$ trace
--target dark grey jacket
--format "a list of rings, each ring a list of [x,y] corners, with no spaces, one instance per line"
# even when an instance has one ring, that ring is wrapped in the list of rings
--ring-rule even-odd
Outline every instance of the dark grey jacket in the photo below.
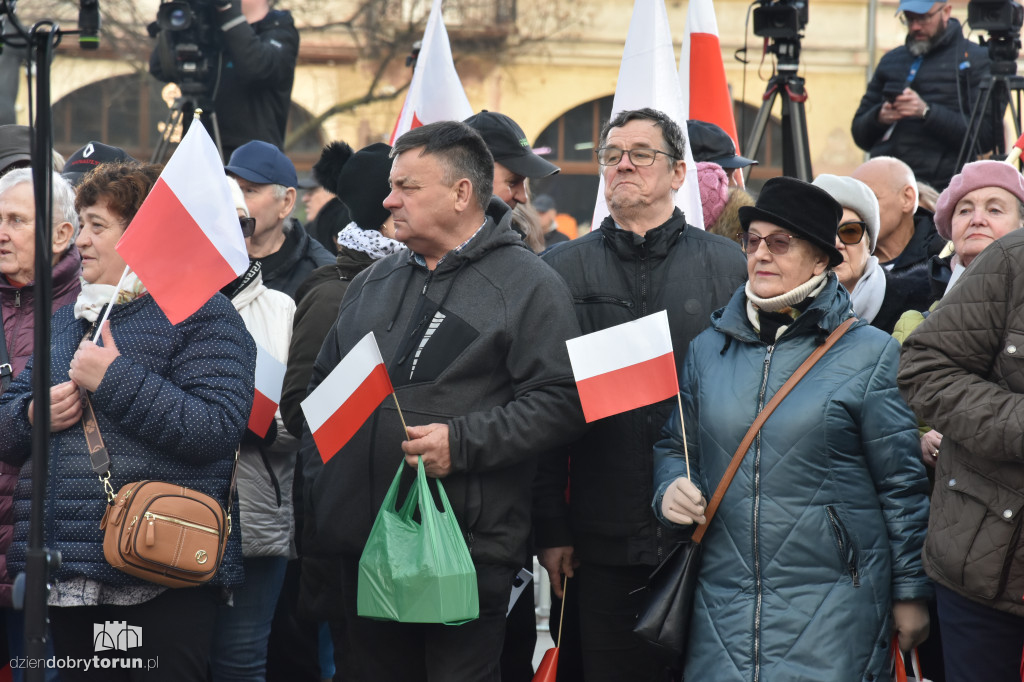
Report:
[[[408,425],[448,424],[452,472],[442,481],[475,562],[510,564],[522,561],[530,526],[530,494],[538,452],[574,437],[580,409],[564,340],[579,335],[568,292],[560,278],[527,248],[512,230],[489,219],[460,253],[451,253],[431,272],[409,252],[390,255],[355,277],[345,294],[337,322],[328,335],[312,370],[311,392],[366,333],[374,332]],[[389,396],[341,451],[324,465],[306,426],[303,441],[305,472],[319,549],[326,554],[354,558],[360,555],[374,519],[403,456],[400,445],[405,436],[393,401]]]
[[[590,333],[663,310],[668,313],[677,367],[681,364],[690,341],[709,325],[711,313],[724,304],[745,278],[745,260],[737,243],[687,225],[678,209],[666,223],[640,236],[617,228],[609,217],[597,232],[553,247],[543,258],[568,282],[582,333]],[[652,450],[660,430],[676,401],[672,399],[596,421],[579,440],[541,461],[536,489],[535,530],[537,547],[573,546],[581,560],[608,565],[657,564],[677,538],[659,525],[650,509],[653,469]],[[570,500],[568,506],[564,496],[571,467]]]

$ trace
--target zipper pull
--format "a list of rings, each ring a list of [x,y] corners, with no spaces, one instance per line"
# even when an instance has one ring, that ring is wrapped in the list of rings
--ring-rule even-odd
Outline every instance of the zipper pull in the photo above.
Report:
[[[147,547],[151,547],[155,545],[155,525],[154,518],[151,513],[147,513],[146,518],[148,522],[146,531],[145,542]]]
[[[21,293],[20,289],[15,291],[14,307],[21,307]]]
[[[133,534],[131,532],[132,528],[138,520],[138,516],[135,516],[128,526],[126,530],[123,534],[124,542],[123,553],[127,554],[131,554],[131,542]]]

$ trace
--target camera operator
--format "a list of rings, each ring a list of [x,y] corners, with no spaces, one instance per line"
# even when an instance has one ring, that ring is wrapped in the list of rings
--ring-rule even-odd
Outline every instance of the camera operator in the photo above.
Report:
[[[882,57],[853,118],[852,134],[856,144],[872,156],[893,156],[909,164],[917,179],[942,191],[957,171],[956,164],[962,142],[968,136],[968,121],[981,84],[990,79],[990,59],[985,48],[964,38],[959,21],[951,16],[951,3],[928,0],[901,0],[898,9],[901,21],[908,29],[906,44],[892,50]],[[994,130],[991,110],[981,117],[977,148],[983,152],[992,149],[1001,130]],[[994,104],[990,101],[988,107],[999,106],[1000,118],[1006,102]]]
[[[226,160],[236,148],[252,140],[262,140],[283,149],[285,132],[300,38],[289,11],[271,9],[269,0],[187,0],[199,22],[212,21],[221,35],[213,35],[220,47],[207,56],[213,64],[211,72],[204,77],[205,93],[212,101],[218,124],[223,156]],[[160,37],[150,59],[150,72],[164,82],[181,82],[181,72],[168,73],[161,59],[161,40],[174,41],[174,32],[163,26],[159,33],[173,35]],[[204,112],[203,122],[216,140],[209,115]],[[185,110],[183,120],[186,126],[192,121],[192,110]],[[201,46],[205,51],[211,46]]]

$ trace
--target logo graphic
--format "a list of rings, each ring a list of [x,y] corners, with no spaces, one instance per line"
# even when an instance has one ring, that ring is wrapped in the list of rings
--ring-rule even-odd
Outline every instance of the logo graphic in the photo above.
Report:
[[[132,626],[123,621],[107,621],[101,624],[94,622],[94,651],[120,650],[125,651],[132,648],[142,647],[142,628],[138,626]]]
[[[196,560],[198,564],[204,564],[208,561],[208,556],[206,551],[201,549],[196,552]]]
[[[83,151],[83,157],[87,158],[91,156],[95,151],[94,145],[90,142],[86,146]]]

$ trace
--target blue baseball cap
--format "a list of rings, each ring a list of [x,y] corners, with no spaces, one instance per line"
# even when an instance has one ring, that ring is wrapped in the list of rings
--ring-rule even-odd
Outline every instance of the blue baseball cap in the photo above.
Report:
[[[253,140],[239,147],[232,153],[225,170],[230,173],[250,182],[261,184],[275,184],[295,188],[298,184],[297,174],[293,163],[274,145],[263,141]]]
[[[914,14],[927,14],[935,4],[947,4],[942,0],[937,3],[935,0],[901,0],[897,9],[897,14],[904,12],[910,12]]]

